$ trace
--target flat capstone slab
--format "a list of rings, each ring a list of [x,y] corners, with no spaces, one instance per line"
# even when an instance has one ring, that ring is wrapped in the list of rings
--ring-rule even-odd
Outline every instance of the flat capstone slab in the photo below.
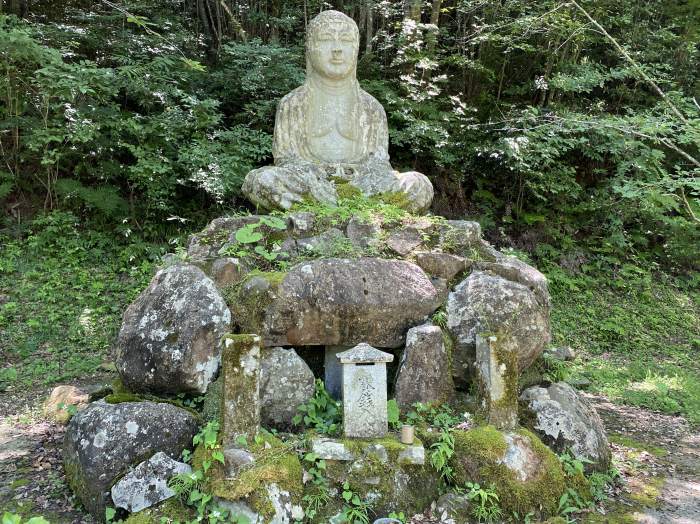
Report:
[[[387,452],[386,448],[379,439],[375,440],[353,440],[353,449],[349,448],[342,440],[325,437],[312,438],[311,451],[321,459],[347,462],[359,460],[369,455],[374,455],[384,462],[391,460],[392,455]],[[400,448],[399,455],[393,459],[402,465],[425,465],[425,450],[423,444],[417,443],[408,446],[402,443],[397,439],[392,445]]]

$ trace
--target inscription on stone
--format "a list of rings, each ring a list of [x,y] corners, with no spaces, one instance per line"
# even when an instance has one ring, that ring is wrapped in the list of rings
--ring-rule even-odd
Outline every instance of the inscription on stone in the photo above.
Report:
[[[393,355],[381,351],[363,343],[349,350],[336,354],[342,366],[342,389],[344,412],[344,433],[346,437],[363,438],[375,438],[384,436],[388,432],[386,363],[393,360]]]

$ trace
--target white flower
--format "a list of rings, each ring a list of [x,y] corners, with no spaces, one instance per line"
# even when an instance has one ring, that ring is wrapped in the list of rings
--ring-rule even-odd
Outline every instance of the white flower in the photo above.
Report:
[[[539,76],[535,78],[535,89],[545,91],[549,89],[548,84],[544,76]]]

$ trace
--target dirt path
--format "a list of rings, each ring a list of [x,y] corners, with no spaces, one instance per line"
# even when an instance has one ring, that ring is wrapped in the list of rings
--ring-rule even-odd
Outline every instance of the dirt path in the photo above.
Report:
[[[700,524],[700,433],[697,428],[692,429],[683,417],[660,414],[639,408],[614,404],[604,397],[587,395],[588,400],[593,403],[601,417],[611,439],[616,465],[625,481],[619,499],[620,505],[633,504],[626,513],[628,519],[644,524]]]

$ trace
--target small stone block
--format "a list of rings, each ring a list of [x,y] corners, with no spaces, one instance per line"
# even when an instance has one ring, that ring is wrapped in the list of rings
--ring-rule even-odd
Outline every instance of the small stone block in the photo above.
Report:
[[[324,387],[333,399],[340,400],[342,395],[342,367],[336,355],[347,350],[349,346],[326,346],[324,358]]]
[[[224,455],[226,474],[229,478],[237,476],[238,472],[246,466],[255,462],[254,456],[248,450],[237,448],[224,449]]]
[[[356,459],[355,455],[341,442],[327,438],[316,438],[312,440],[312,452],[316,454],[320,458],[326,460],[349,461]]]
[[[425,465],[425,448],[421,445],[411,445],[406,448],[399,453],[398,460],[400,464]]]

